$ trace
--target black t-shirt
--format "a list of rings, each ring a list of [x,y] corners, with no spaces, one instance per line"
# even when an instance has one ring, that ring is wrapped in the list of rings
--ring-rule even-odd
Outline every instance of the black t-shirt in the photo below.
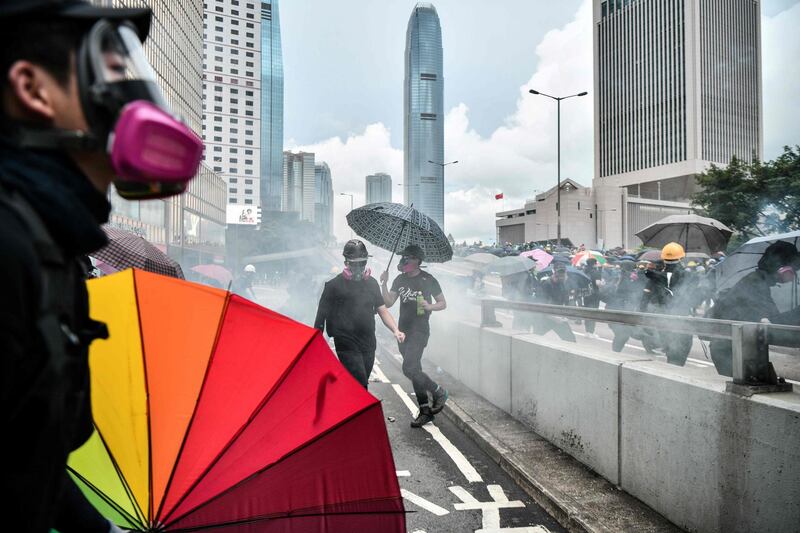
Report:
[[[392,285],[391,291],[397,294],[400,304],[399,329],[404,332],[413,331],[429,332],[429,320],[430,312],[426,311],[423,315],[417,315],[417,296],[421,295],[426,302],[433,303],[433,297],[443,293],[437,280],[429,273],[423,271],[416,276],[411,277],[404,273],[396,277]]]
[[[374,351],[376,347],[374,316],[380,306],[385,305],[377,281],[371,277],[361,281],[348,280],[341,274],[325,283],[314,326],[321,330],[327,328],[328,335],[333,337],[337,350],[355,349],[369,351]]]

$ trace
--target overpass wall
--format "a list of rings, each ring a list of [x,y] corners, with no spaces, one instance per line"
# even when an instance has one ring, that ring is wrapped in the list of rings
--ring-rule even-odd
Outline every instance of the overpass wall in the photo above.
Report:
[[[540,435],[688,531],[717,532],[750,531],[800,531],[800,393],[763,394],[745,398],[725,392],[725,377],[698,378],[689,370],[642,358],[609,352],[596,353],[575,345],[507,329],[481,328],[477,323],[433,321],[427,357],[474,391],[534,429]]]

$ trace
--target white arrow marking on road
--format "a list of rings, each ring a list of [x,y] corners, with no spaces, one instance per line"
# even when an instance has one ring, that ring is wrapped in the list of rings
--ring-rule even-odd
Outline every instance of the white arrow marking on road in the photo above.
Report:
[[[405,499],[426,510],[438,516],[443,516],[449,514],[449,511],[405,489],[401,489],[401,494]]]
[[[406,470],[397,470],[396,473],[397,477],[410,477],[410,471]]]
[[[465,476],[470,483],[483,481],[481,476],[466,458],[461,451],[457,449],[445,435],[432,422],[423,427],[441,446],[454,462],[458,468]],[[413,416],[417,415],[418,409],[406,392],[397,384],[392,385]]]
[[[449,490],[460,499],[462,503],[453,504],[456,510],[481,510],[482,514],[482,529],[476,531],[476,533],[491,533],[502,531],[531,532],[536,531],[532,528],[500,528],[500,515],[499,510],[503,508],[516,508],[525,507],[524,502],[517,500],[513,501],[509,501],[500,485],[488,485],[487,488],[494,501],[484,502],[480,502],[462,487],[458,486],[449,487]]]

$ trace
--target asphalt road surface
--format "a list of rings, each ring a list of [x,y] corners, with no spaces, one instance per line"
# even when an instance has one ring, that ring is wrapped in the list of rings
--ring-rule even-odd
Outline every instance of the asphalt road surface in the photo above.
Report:
[[[443,415],[437,416],[434,422],[420,429],[411,428],[409,424],[417,412],[411,385],[399,369],[399,363],[389,358],[400,356],[393,349],[391,355],[384,352],[379,351],[369,388],[374,395],[381,399],[407,514],[407,528],[410,533],[459,532],[497,532],[542,533],[565,530],[527,495],[506,473]]]

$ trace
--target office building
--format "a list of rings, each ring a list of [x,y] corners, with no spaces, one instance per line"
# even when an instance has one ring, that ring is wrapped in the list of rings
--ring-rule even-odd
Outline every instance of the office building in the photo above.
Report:
[[[366,187],[365,194],[367,204],[392,201],[392,181],[390,175],[383,173],[375,173],[377,174],[366,176]]]
[[[695,176],[714,164],[725,165],[734,155],[745,160],[762,155],[760,0],[594,0],[595,189],[611,188],[610,199],[617,196],[612,189],[622,187],[626,199],[620,206],[600,205],[601,209],[618,208],[617,213],[599,228],[600,235],[616,234],[620,226],[627,227],[623,235],[605,240],[612,245],[637,246],[636,231],[667,214],[685,212],[696,189]]]
[[[197,175],[183,195],[162,200],[132,201],[123,200],[112,190],[110,194],[112,209],[109,225],[139,234],[181,262],[185,270],[196,264],[223,261],[225,253],[225,182],[204,162]],[[116,7],[149,7],[154,11],[149,35],[144,47],[148,59],[154,70],[161,91],[174,112],[183,118],[195,133],[201,135],[203,99],[203,1],[197,0],[182,1],[180,10],[174,9],[174,3],[167,0],[96,0],[95,4]]]
[[[283,186],[283,110],[284,88],[282,51],[278,0],[271,0],[271,2],[261,2],[261,158],[260,199],[264,211],[280,211],[281,201]]]
[[[444,168],[437,163],[444,163],[443,55],[441,27],[437,12],[433,4],[420,2],[414,8],[409,19],[407,28],[405,54],[404,105],[404,201],[406,205],[411,205],[431,217],[444,229]]]
[[[324,235],[333,235],[333,197],[332,178],[330,169],[327,163],[322,162],[315,165],[315,207],[314,222],[320,228]]]
[[[315,213],[316,188],[315,173],[315,154],[306,152],[293,153],[287,150],[283,155],[283,171],[282,212],[298,212],[300,220],[314,221]]]
[[[204,78],[203,123],[206,162],[223,177],[227,184],[228,201],[231,205],[260,206],[261,146],[262,129],[261,98],[262,65],[261,56],[261,3],[254,0],[205,0],[203,31],[203,74]]]

